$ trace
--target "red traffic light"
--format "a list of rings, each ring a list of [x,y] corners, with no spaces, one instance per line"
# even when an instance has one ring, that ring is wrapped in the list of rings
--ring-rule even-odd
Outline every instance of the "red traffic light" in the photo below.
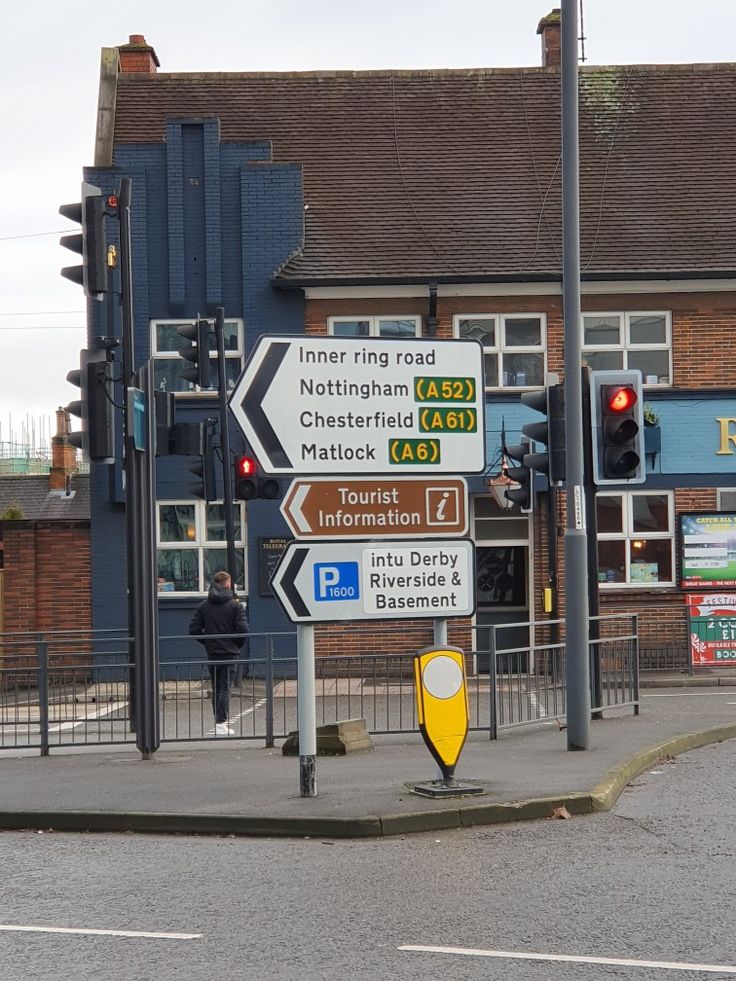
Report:
[[[236,476],[244,478],[255,476],[257,472],[257,466],[256,461],[251,457],[245,456],[238,459],[236,465]]]
[[[638,400],[637,392],[632,386],[608,386],[605,408],[609,411],[618,413],[630,411]]]

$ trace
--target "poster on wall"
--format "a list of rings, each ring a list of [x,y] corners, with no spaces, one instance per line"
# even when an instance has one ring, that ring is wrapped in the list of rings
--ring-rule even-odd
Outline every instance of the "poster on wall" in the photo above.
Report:
[[[736,593],[708,593],[687,595],[688,617],[688,629],[691,664],[695,667],[712,666],[731,666],[736,664]]]
[[[270,580],[278,564],[285,549],[293,539],[289,537],[260,537],[258,553],[259,559],[259,596],[274,596],[270,586]]]
[[[736,512],[722,513],[696,513],[680,515],[680,588],[684,590],[722,590],[726,588],[736,587]]]

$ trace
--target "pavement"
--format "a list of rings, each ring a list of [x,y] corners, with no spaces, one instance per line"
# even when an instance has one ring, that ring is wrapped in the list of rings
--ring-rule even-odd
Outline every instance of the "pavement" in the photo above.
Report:
[[[553,817],[562,806],[572,815],[609,810],[630,781],[644,771],[667,765],[679,754],[736,736],[736,675],[702,674],[698,677],[659,673],[643,681],[640,715],[629,709],[608,711],[605,718],[591,722],[589,748],[580,752],[567,749],[567,731],[556,722],[505,732],[495,741],[480,733],[469,734],[455,773],[459,782],[482,787],[482,794],[435,799],[417,795],[412,788],[437,779],[437,767],[418,734],[373,736],[374,750],[340,757],[318,756],[316,766],[316,797],[300,797],[298,758],[251,743],[235,741],[165,745],[148,761],[129,748],[85,747],[83,751],[55,750],[49,758],[16,753],[0,755],[0,829],[136,832],[140,833],[341,838],[379,837]]]

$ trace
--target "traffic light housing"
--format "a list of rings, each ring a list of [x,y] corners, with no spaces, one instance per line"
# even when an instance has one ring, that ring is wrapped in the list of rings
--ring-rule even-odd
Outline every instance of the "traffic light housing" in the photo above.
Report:
[[[105,349],[91,351],[83,348],[80,352],[80,369],[74,369],[67,374],[67,381],[80,388],[80,398],[68,404],[65,410],[81,419],[81,430],[70,433],[68,438],[72,445],[82,450],[89,460],[111,464],[115,458],[114,415],[114,386],[113,363]]]
[[[188,486],[193,496],[209,503],[217,500],[217,489],[214,447],[214,438],[211,425],[208,421],[189,423],[176,423],[173,427],[173,438],[171,442],[171,451],[176,455],[182,455],[192,457],[187,463],[187,469],[196,479]]]
[[[528,462],[531,456],[529,440],[522,438],[521,443],[504,447],[505,455],[515,462],[517,466],[504,468],[506,476],[517,484],[517,487],[507,488],[504,495],[507,499],[518,505],[523,512],[530,512],[533,508],[534,493],[533,488],[533,471]]]
[[[540,473],[544,473],[551,484],[562,484],[565,479],[566,457],[565,408],[564,385],[557,382],[541,390],[522,393],[521,398],[522,403],[546,416],[545,420],[522,424],[522,434],[532,441],[547,446],[547,451],[528,454],[529,458],[524,460],[524,465]],[[551,374],[550,378],[558,378]]]
[[[186,361],[190,362],[192,367],[181,369],[181,375],[184,379],[197,385],[202,389],[211,388],[211,363],[209,353],[209,338],[211,330],[209,321],[200,319],[194,323],[177,326],[177,333],[192,343],[184,347],[179,348],[178,353]]]
[[[82,202],[60,206],[59,213],[65,217],[81,224],[81,232],[62,236],[59,244],[82,256],[82,265],[65,267],[61,271],[62,276],[83,286],[85,294],[89,297],[101,299],[103,294],[108,292],[108,272],[106,239],[104,223],[105,206],[100,189],[92,185],[82,182]]]
[[[645,465],[642,375],[639,370],[591,371],[591,424],[593,436],[593,478],[596,486],[627,483],[642,483],[646,480]]]
[[[235,465],[235,487],[234,498],[240,500],[251,500],[257,498],[272,500],[278,499],[281,495],[281,482],[276,478],[263,475],[256,460],[250,456],[242,456],[237,459]]]
[[[154,402],[156,439],[155,453],[157,457],[173,454],[174,450],[175,402],[173,393],[159,390],[153,392]]]

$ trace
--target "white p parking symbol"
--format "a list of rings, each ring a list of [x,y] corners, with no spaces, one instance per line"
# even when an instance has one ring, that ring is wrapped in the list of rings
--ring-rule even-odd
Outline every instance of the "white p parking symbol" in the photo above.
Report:
[[[317,568],[318,576],[318,597],[322,599],[326,598],[331,589],[338,585],[340,578],[340,573],[338,568],[333,566],[322,565]]]

